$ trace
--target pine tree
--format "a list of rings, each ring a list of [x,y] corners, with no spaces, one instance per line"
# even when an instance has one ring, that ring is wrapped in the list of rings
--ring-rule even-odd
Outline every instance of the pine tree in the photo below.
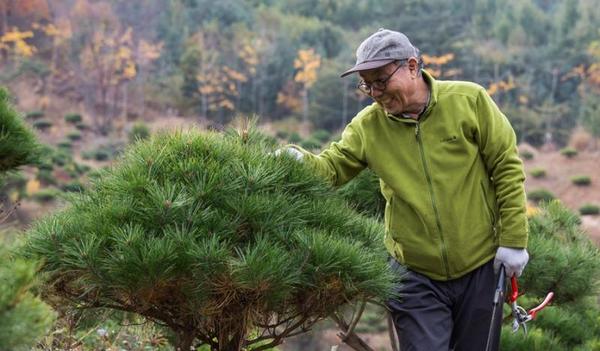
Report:
[[[600,274],[600,252],[581,229],[581,219],[558,201],[554,200],[541,206],[537,214],[530,218],[530,241],[528,247],[530,254],[530,261],[519,281],[519,289],[526,295],[519,297],[519,304],[526,308],[530,308],[538,304],[549,291],[554,291],[555,295],[552,305],[543,310],[534,321],[528,323],[530,334],[526,336],[520,332],[516,334],[511,333],[510,327],[506,326],[502,334],[502,348],[509,350],[538,350],[542,351],[555,350],[597,350],[600,346],[600,307],[597,300],[598,292],[598,278]],[[505,307],[505,315],[511,313]]]
[[[4,242],[4,238],[0,238],[0,350],[25,350],[34,345],[36,340],[45,334],[54,319],[54,314],[31,290],[37,265],[33,262],[14,257],[10,249]],[[18,167],[35,161],[39,147],[32,132],[25,125],[23,121],[9,104],[8,95],[5,90],[0,89],[0,175],[2,176]],[[2,213],[2,217],[6,219],[6,213]]]
[[[135,144],[114,167],[106,170],[96,179],[89,191],[73,196],[68,207],[38,222],[29,232],[26,256],[45,259],[41,268],[51,295],[60,297],[80,308],[109,308],[137,313],[171,328],[177,336],[176,348],[188,351],[191,345],[204,345],[218,351],[265,350],[283,342],[284,338],[307,331],[317,322],[329,316],[339,317],[340,308],[351,302],[385,299],[390,296],[395,279],[386,262],[387,255],[382,244],[383,227],[378,221],[358,214],[308,166],[289,157],[269,154],[273,146],[255,131],[246,129],[238,133],[215,134],[192,131],[158,135]]]
[[[8,94],[5,90],[0,88],[0,175],[24,165],[33,163],[35,161],[39,151],[39,146],[32,131],[26,127],[22,119],[13,108],[10,103]]]

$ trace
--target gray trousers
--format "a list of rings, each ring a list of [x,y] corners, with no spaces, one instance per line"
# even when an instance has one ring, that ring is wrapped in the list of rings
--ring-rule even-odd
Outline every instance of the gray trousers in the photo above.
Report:
[[[492,315],[494,294],[497,282],[497,277],[493,270],[493,260],[460,278],[448,281],[436,281],[410,270],[404,275],[397,291],[401,298],[387,301],[398,336],[401,351],[485,351]],[[392,267],[397,271],[401,271],[399,264],[396,260],[391,260]],[[493,350],[498,350],[500,331],[498,331]],[[501,305],[497,318],[502,319]],[[496,325],[500,326],[500,320]]]

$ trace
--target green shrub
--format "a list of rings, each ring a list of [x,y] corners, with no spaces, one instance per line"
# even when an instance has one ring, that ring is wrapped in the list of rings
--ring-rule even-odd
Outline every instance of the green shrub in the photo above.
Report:
[[[72,156],[66,150],[62,149],[57,151],[52,155],[52,161],[55,165],[63,167],[64,166],[71,162],[72,162]]]
[[[322,146],[321,142],[318,140],[311,138],[310,138],[301,142],[299,145],[308,150],[317,150],[321,148]]]
[[[579,176],[575,176],[571,178],[571,182],[575,185],[580,186],[587,186],[591,184],[591,179],[589,176],[581,175]]]
[[[17,188],[17,189],[25,187],[27,183],[27,177],[20,172],[13,172],[6,174],[4,177],[2,187],[3,185],[4,189],[9,188]]]
[[[16,247],[9,246],[0,240],[0,349],[8,351],[31,350],[37,349],[35,346],[40,338],[46,334],[52,325],[56,315],[49,306],[44,303],[31,289],[36,279],[36,272],[39,265],[35,262],[16,257],[13,253]]]
[[[38,202],[45,203],[51,202],[57,199],[57,197],[60,195],[60,191],[54,188],[43,188],[37,192],[33,194],[32,193],[32,198],[36,201]]]
[[[537,202],[543,202],[541,201],[547,202],[552,200],[556,198],[555,197],[553,193],[546,189],[536,189],[531,191],[527,194],[527,198],[532,201]]]
[[[302,141],[302,137],[296,132],[292,132],[289,136],[288,142],[293,144],[297,144],[301,142]]]
[[[68,140],[63,140],[57,143],[57,147],[61,149],[65,149],[69,150],[72,148],[72,144],[71,140],[66,139]]]
[[[287,140],[289,136],[289,133],[285,131],[278,130],[276,133],[276,137],[283,140]]]
[[[600,206],[599,206],[592,204],[585,204],[579,208],[579,211],[581,215],[596,215],[600,213]]]
[[[82,175],[88,173],[91,169],[91,167],[85,164],[75,163],[74,164],[74,170],[80,175]]]
[[[97,148],[98,149],[85,151],[81,153],[82,158],[88,160],[93,159],[99,161],[104,161],[108,160],[113,159],[121,153],[123,149],[124,145],[118,144],[109,144],[107,145],[102,145]]]
[[[543,178],[546,176],[546,172],[545,169],[541,168],[535,168],[531,170],[530,173],[534,178]]]
[[[40,119],[33,122],[33,127],[39,130],[44,131],[48,129],[53,125],[52,122],[46,119]]]
[[[25,118],[29,120],[36,120],[41,118],[44,117],[44,113],[45,112],[37,110],[39,111],[32,111],[25,114]]]
[[[55,185],[57,181],[52,172],[53,171],[45,170],[39,170],[36,177],[42,184],[47,185]]]
[[[109,160],[111,156],[109,152],[105,150],[101,149],[97,150],[96,150],[93,155],[94,159],[98,161],[104,161]]]
[[[86,124],[82,122],[78,122],[80,123],[76,123],[75,126],[78,130],[83,131],[89,129],[89,126]]]
[[[521,150],[520,155],[521,157],[526,160],[530,160],[534,158],[534,154],[530,151],[526,150],[522,151]]]
[[[310,137],[311,138],[312,138],[319,141],[319,142],[324,143],[331,139],[331,133],[328,131],[323,129],[319,129],[319,130],[314,131]]]
[[[77,131],[73,131],[67,134],[67,138],[72,141],[77,141],[81,139],[81,132]]]
[[[567,147],[562,149],[561,148],[560,152],[562,155],[568,158],[572,158],[576,156],[578,153],[579,152],[575,149],[571,147]]]
[[[52,171],[54,168],[54,166],[52,162],[49,162],[45,161],[38,164],[37,167],[39,170]]]
[[[76,113],[69,113],[64,116],[64,120],[68,123],[76,125],[77,124],[81,122],[82,122],[82,117],[80,114]]]
[[[139,121],[133,125],[131,130],[129,132],[128,136],[130,143],[134,142],[141,139],[145,139],[149,137],[150,135],[150,131],[149,127],[143,122]]]

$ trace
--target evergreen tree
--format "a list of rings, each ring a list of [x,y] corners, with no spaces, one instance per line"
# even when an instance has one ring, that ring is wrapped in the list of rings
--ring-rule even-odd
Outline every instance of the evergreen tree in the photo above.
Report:
[[[0,238],[0,350],[26,350],[35,344],[36,340],[45,334],[52,323],[54,316],[49,307],[30,291],[33,282],[36,269],[35,263],[19,258],[14,258],[9,248],[4,242],[4,238]],[[8,94],[4,89],[0,89],[0,177],[18,167],[35,161],[39,147],[32,132],[25,125],[23,121],[9,103]],[[6,214],[2,213],[4,219]]]
[[[600,325],[598,321],[600,310],[597,299],[598,291],[598,278],[600,274],[600,252],[581,229],[579,217],[556,200],[541,206],[540,211],[530,219],[530,242],[528,246],[530,261],[519,281],[519,291],[526,293],[519,298],[519,304],[526,308],[530,308],[538,304],[549,291],[555,292],[553,304],[543,310],[533,322],[528,323],[529,335],[525,336],[522,332],[514,334],[510,331],[510,326],[505,326],[502,336],[502,349],[513,350],[582,350],[597,350],[600,346]],[[505,315],[510,314],[509,310],[505,306]]]
[[[351,301],[382,300],[390,296],[395,279],[386,262],[387,255],[382,244],[383,227],[378,221],[358,214],[311,169],[289,157],[268,155],[273,148],[272,142],[253,131],[245,130],[241,133],[211,134],[192,132],[159,135],[135,144],[115,166],[103,172],[86,193],[73,196],[67,208],[37,223],[29,232],[26,256],[45,259],[42,269],[50,294],[64,298],[80,308],[109,308],[134,312],[170,327],[177,336],[177,348],[187,351],[192,344],[206,345],[212,350],[264,350],[283,342],[284,338],[309,330],[312,325],[329,316],[339,317],[340,308]]]
[[[36,141],[33,132],[25,126],[24,122],[10,104],[9,97],[5,89],[0,88],[0,175],[24,165],[33,163],[38,155],[39,150],[39,146]]]

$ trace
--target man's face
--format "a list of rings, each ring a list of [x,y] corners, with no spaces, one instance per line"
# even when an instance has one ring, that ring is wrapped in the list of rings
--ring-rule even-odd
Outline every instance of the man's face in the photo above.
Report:
[[[410,104],[412,103],[411,98],[415,92],[416,84],[414,65],[414,60],[409,60],[409,62],[404,62],[398,70],[398,63],[391,63],[385,66],[375,69],[358,72],[360,76],[369,86],[373,82],[378,81],[382,81],[389,77],[384,90],[377,89],[372,87],[370,96],[384,108],[389,113],[398,115],[404,112],[409,112]]]

